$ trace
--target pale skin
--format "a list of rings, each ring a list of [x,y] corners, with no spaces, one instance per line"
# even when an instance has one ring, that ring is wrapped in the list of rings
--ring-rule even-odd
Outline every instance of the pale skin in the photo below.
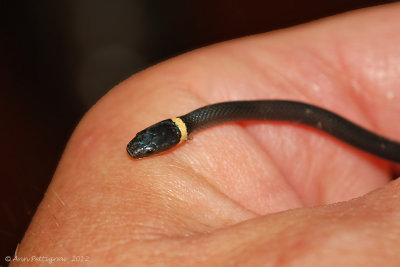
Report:
[[[298,100],[325,107],[369,129],[396,140],[400,140],[400,4],[394,4],[348,13],[290,29],[248,37],[203,48],[164,62],[133,76],[114,88],[85,115],[70,139],[51,183],[17,251],[18,257],[42,256],[61,257],[83,256],[84,265],[148,265],[153,264],[186,265],[345,266],[400,266],[400,181],[390,179],[399,172],[396,166],[352,148],[316,130],[287,123],[250,122],[223,125],[202,131],[176,149],[155,157],[141,160],[132,160],[125,151],[126,145],[137,132],[158,121],[184,114],[203,105],[223,101],[250,99],[283,99]]]

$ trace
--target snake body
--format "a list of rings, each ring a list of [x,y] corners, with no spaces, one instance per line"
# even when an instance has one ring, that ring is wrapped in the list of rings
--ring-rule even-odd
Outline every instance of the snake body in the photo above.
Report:
[[[149,127],[138,133],[127,145],[127,151],[131,157],[136,159],[151,156],[169,149],[188,139],[191,135],[200,130],[215,125],[224,123],[251,120],[270,121],[283,121],[307,125],[327,133],[352,146],[381,158],[395,162],[400,162],[400,143],[370,131],[332,112],[317,106],[305,103],[295,101],[279,100],[258,100],[256,101],[239,101],[225,102],[204,106],[180,117],[164,120]]]

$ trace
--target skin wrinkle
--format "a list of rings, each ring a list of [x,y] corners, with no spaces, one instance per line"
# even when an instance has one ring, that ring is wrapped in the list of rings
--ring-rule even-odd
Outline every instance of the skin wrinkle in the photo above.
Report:
[[[235,199],[230,198],[220,190],[216,190],[216,188],[210,184],[209,183],[208,179],[207,177],[206,179],[204,175],[200,175],[192,168],[193,167],[186,164],[182,161],[177,161],[177,157],[173,157],[170,161],[170,165],[177,166],[185,173],[191,173],[194,175],[191,177],[197,177],[198,182],[199,181],[203,181],[201,183],[209,186],[207,190],[213,190],[214,193],[229,201],[229,202],[236,203]],[[171,195],[168,196],[181,200],[180,201],[184,200],[180,198],[178,198],[180,197],[175,194]],[[163,181],[167,181],[172,180],[167,177],[165,178],[161,180]],[[164,198],[162,191],[158,193],[162,199],[163,198]],[[246,213],[250,213],[247,216],[251,213],[243,207],[241,207]],[[165,177],[165,175],[169,175],[169,174],[163,173],[159,176]],[[149,177],[153,177],[155,176],[154,172],[152,175],[148,174]],[[171,169],[173,169],[175,173],[176,170],[175,167]],[[161,186],[160,189],[164,188],[166,186]],[[171,173],[173,179],[175,175]],[[209,225],[203,223],[201,224],[210,226]],[[176,191],[176,187],[172,187],[175,189]],[[165,188],[169,188],[171,187],[167,187]],[[191,218],[186,218],[189,219]]]
[[[348,58],[353,53],[347,52],[348,42],[347,40],[340,42],[336,42],[335,49],[337,56],[338,61],[341,65],[343,69],[343,74],[348,82],[347,86],[352,90],[350,90],[350,95],[353,96],[353,101],[356,106],[359,106],[359,110],[360,110],[364,120],[369,123],[367,128],[371,129],[377,132],[390,137],[390,132],[386,131],[382,131],[381,127],[378,127],[379,123],[377,122],[378,118],[372,115],[376,113],[367,110],[375,110],[370,108],[371,104],[366,102],[363,96],[365,93],[370,94],[370,90],[364,90],[371,85],[367,82],[369,80],[369,76],[364,73],[354,73],[352,65]],[[355,87],[354,79],[357,81],[357,86],[359,83],[359,88]],[[371,99],[376,100],[375,96]]]
[[[233,203],[240,207],[245,211],[249,213],[252,217],[256,215],[256,214],[254,211],[250,210],[237,201],[233,198],[226,194],[223,190],[219,190],[217,186],[216,188],[216,185],[212,183],[210,183],[211,177],[207,177],[203,174],[201,174],[202,179],[207,183],[207,185],[220,194],[222,194],[222,196],[228,199]],[[191,164],[190,167],[188,165],[187,167],[191,169],[196,176],[200,175],[199,174],[192,166]],[[188,160],[187,162],[189,162]]]
[[[362,114],[362,121],[367,125],[366,128],[379,134],[386,135],[387,133],[378,127],[379,123],[375,120],[372,117],[368,107],[370,106],[370,104],[358,101],[356,99],[360,99],[357,92],[358,92],[351,83],[352,79],[349,75],[351,72],[347,67],[348,64],[345,64],[346,58],[339,56],[345,53],[338,53],[337,59],[341,62],[342,68],[344,69],[343,74],[347,76],[346,80],[349,81],[347,87],[350,88],[349,92],[353,100],[353,104],[358,110],[358,114]],[[380,165],[383,167],[387,166],[386,169],[388,169],[388,179],[392,178],[394,175],[394,167],[397,164],[380,161]],[[363,126],[363,124],[359,124]]]
[[[292,91],[295,88],[285,72],[280,70],[278,67],[274,67],[274,64],[270,64],[266,62],[260,62],[253,59],[247,61],[245,57],[244,61],[247,65],[251,65],[258,71],[254,71],[257,76],[261,77],[262,82],[259,82],[260,86],[255,87],[256,89],[263,88],[263,90],[272,88],[272,94],[279,92],[278,96],[270,95],[269,94],[268,98],[302,100],[301,98],[296,98],[303,95],[297,90]],[[264,93],[265,92],[261,92],[261,95],[257,95],[254,99],[258,99],[265,98]],[[261,65],[263,64],[267,64],[267,68]],[[282,91],[284,91],[283,95],[287,95],[288,97],[282,96]],[[268,84],[266,89],[265,84]],[[268,80],[268,83],[264,82]]]
[[[204,148],[208,146],[201,145],[203,144],[201,143],[195,146],[195,144],[194,143],[192,147],[186,147],[192,151],[196,151],[195,155],[204,159],[205,162],[214,162],[211,158],[207,160],[203,158],[206,157],[211,153],[212,154],[211,150],[206,153],[206,151],[200,150],[198,147]],[[212,138],[206,136],[211,136],[211,132],[208,132],[203,135],[198,135],[198,142],[203,142],[204,144],[204,138],[208,139],[206,140],[207,145],[211,144],[215,142],[215,144],[214,145],[210,145],[210,149],[217,145],[219,139],[221,141],[220,137]],[[217,136],[225,136],[227,135],[223,133],[225,132],[232,133],[231,129],[240,129],[241,128],[223,127],[219,127],[215,129],[215,134],[217,134]],[[202,169],[217,169],[216,171],[220,173],[226,173],[230,168],[229,166],[227,170],[224,170],[227,168],[219,165],[216,166],[212,165],[207,165],[207,167],[206,167],[200,163],[200,166],[202,166]],[[221,191],[230,190],[226,188],[224,188],[224,184],[229,186],[230,182],[223,182],[223,184],[219,184],[219,188],[223,190]],[[230,140],[231,144],[236,143],[235,141],[237,138],[236,130],[235,130],[235,134],[234,137],[231,133],[231,137]],[[265,209],[258,210],[257,213],[261,213],[264,214],[272,211],[269,211],[264,208]],[[254,148],[255,150],[259,152],[260,148],[255,147],[254,145],[250,145],[250,147]],[[239,173],[233,172],[234,177],[240,177]],[[243,157],[247,158],[248,156],[244,152]],[[233,175],[230,173],[225,174],[228,176]],[[259,154],[251,151],[251,154],[255,153],[255,155]],[[262,183],[268,184],[268,180]],[[257,188],[255,187],[251,187],[255,189],[251,189],[253,190],[257,190]],[[239,132],[241,137],[243,133],[244,132]],[[266,203],[268,203],[267,198],[265,202]],[[241,151],[237,153],[241,154]],[[211,175],[215,175],[213,173],[213,171]],[[238,186],[238,188],[243,188],[239,186]],[[235,196],[231,195],[231,198]],[[253,140],[251,138],[249,141]],[[221,177],[218,179],[221,180]],[[200,140],[201,137],[202,140]],[[244,164],[243,161],[242,164]],[[203,136],[206,135],[205,137]],[[247,139],[246,142],[247,144]],[[260,157],[259,155],[258,158]]]
[[[279,77],[284,77],[280,79],[280,83],[278,83],[276,87],[281,93],[282,88],[286,88],[285,96],[287,95],[294,100],[306,101],[309,100],[306,96],[305,92],[299,90],[298,80],[293,76],[297,75],[297,74],[283,70],[284,67],[280,66],[274,69],[274,77],[278,73]],[[288,59],[286,55],[288,52],[286,48],[280,48],[274,47],[270,53],[274,53],[276,57],[277,57],[292,61],[297,61],[293,63],[298,64],[297,60],[293,60],[297,56],[293,55]],[[265,68],[264,72],[268,72],[270,70]],[[294,51],[297,51],[297,48],[295,48]]]
[[[298,125],[295,125],[287,123],[270,123],[271,125],[276,124],[280,125],[280,127],[286,127],[285,131],[291,131],[295,133],[299,133],[297,135],[297,139],[302,141],[301,142],[301,143],[306,144],[306,143],[308,139],[301,138],[303,137],[303,133],[298,130],[302,131],[304,130],[308,132],[306,133],[307,137],[310,137],[310,134],[316,132],[316,130],[311,129],[308,127],[302,127]],[[288,172],[283,170],[282,169],[283,168],[278,165],[280,164],[277,165],[280,170],[280,171],[288,182],[293,188],[297,188],[297,186],[296,185],[292,183],[288,176]],[[303,204],[307,204],[304,201],[303,197],[300,196],[298,192],[296,192],[298,195],[300,200]],[[273,162],[278,163],[277,158],[276,160],[273,156]],[[311,168],[308,168],[308,173],[310,173]],[[308,159],[307,155],[305,155],[301,157],[306,157],[308,161]],[[307,183],[312,182],[308,178]],[[314,186],[317,182],[319,185],[318,181],[314,181]],[[305,177],[309,177],[309,174],[306,174]],[[260,129],[263,130],[260,132],[265,132],[264,129]],[[321,137],[317,136],[315,136],[319,139]],[[260,138],[256,136],[257,140]],[[309,146],[308,144],[303,146]],[[312,161],[311,164],[315,164]],[[295,166],[291,167],[295,169]],[[309,204],[305,205],[309,207]],[[296,173],[296,171],[293,172]],[[265,146],[260,146],[263,147]],[[299,153],[301,152],[296,152]],[[321,193],[323,192],[322,190]]]
[[[181,207],[187,205],[185,199],[184,199],[178,195],[181,191],[176,192],[175,194],[176,188],[176,186],[173,187],[174,190],[168,190],[168,193],[163,192],[161,192],[165,194],[160,195],[160,197],[168,201],[167,203],[174,203],[173,206],[168,207],[168,209],[175,210],[180,210]],[[176,219],[172,218],[175,222],[175,224],[180,225],[182,229],[182,225],[183,226],[192,232],[193,232],[193,227],[188,227],[185,225],[191,225],[195,224],[198,225],[196,228],[199,228],[199,225],[203,226],[208,229],[212,229],[212,225],[205,223],[206,222],[197,221],[189,215],[193,215],[191,214],[187,215],[184,215],[178,218],[177,222]],[[205,231],[207,232],[209,230],[203,229],[202,228],[202,232]],[[190,196],[193,191],[192,192],[188,192]],[[200,232],[201,231],[194,231],[195,232],[193,233]],[[176,182],[173,183],[176,184]]]
[[[277,90],[282,91],[289,87],[282,86],[282,81],[285,80],[281,78],[283,74],[275,68],[273,63],[269,63],[269,62],[265,60],[263,61],[257,60],[254,58],[248,58],[244,57],[240,65],[240,72],[243,72],[245,77],[248,71],[249,73],[248,66],[253,66],[253,71],[251,72],[252,78],[251,80],[245,79],[244,82],[247,86],[239,92],[235,90],[230,94],[236,94],[231,98],[220,98],[217,96],[218,102],[234,100],[241,100],[245,99],[249,100],[260,99],[265,97],[265,90],[271,89],[273,92]],[[231,49],[230,51],[233,57],[238,57],[241,51],[236,51],[239,49]],[[247,50],[245,55],[249,54],[251,50]],[[263,91],[262,91],[260,95],[259,91],[261,87]],[[227,91],[231,92],[230,87]],[[248,88],[252,88],[253,90],[248,90]],[[243,95],[243,91],[247,92]],[[267,65],[263,67],[262,64]],[[275,96],[268,96],[273,98]],[[267,54],[263,56],[269,56]],[[267,79],[268,83],[265,82]]]
[[[189,164],[189,161],[185,159],[185,160],[180,162],[181,165],[185,165],[187,170],[188,168],[192,174],[193,172],[194,177],[201,177],[200,179],[206,183],[206,185],[214,191],[217,192],[227,199],[233,203],[237,205],[241,208],[247,213],[247,212],[253,216],[255,215],[253,211],[251,211],[224,193],[223,191],[219,190],[218,189],[213,183],[210,183],[210,178],[212,177],[207,177],[203,174],[202,174],[195,170],[192,166],[192,164]]]
[[[359,101],[359,97],[357,95],[357,91],[350,82],[348,82],[347,86],[343,88],[349,88],[350,94],[349,94],[352,99],[353,106],[358,110],[358,114],[362,115],[362,122],[365,124],[359,124],[369,129],[378,133],[377,128],[377,124],[373,122],[369,112],[367,111],[368,109],[366,104]],[[352,81],[352,77],[350,75],[349,77],[350,70],[346,68],[347,64],[342,64],[342,68],[344,69],[343,73],[346,77],[346,81]],[[345,59],[343,57],[342,58],[340,53],[338,53],[337,58],[341,61],[339,62],[344,62]]]
[[[315,72],[319,75],[324,77],[324,82],[330,83],[318,87],[323,89],[319,92],[322,94],[316,94],[314,89],[310,93],[310,88],[309,84],[299,87],[304,89],[302,90],[304,99],[320,105],[328,109],[333,110],[334,107],[330,101],[326,101],[332,98],[332,93],[337,92],[336,88],[344,88],[341,86],[335,86],[335,84],[343,84],[343,80],[340,76],[334,82],[328,77],[332,77],[334,73],[340,73],[340,71],[336,68],[336,64],[330,60],[327,59],[324,54],[319,51],[313,51],[308,47],[302,47],[296,49],[297,53],[301,52],[301,56],[309,59],[304,63],[306,64],[304,72],[306,76],[310,71]],[[300,77],[296,77],[295,83],[299,84],[303,83],[304,77],[300,75]],[[296,76],[300,74],[303,68],[300,69]],[[303,54],[306,53],[306,56]],[[308,82],[308,78],[306,81]]]
[[[310,55],[313,55],[311,59],[321,59],[325,58],[324,55],[319,52],[311,52],[310,48],[300,44],[294,48],[290,46],[290,52],[288,48],[277,46],[273,46],[267,51],[271,54],[277,55],[281,58],[286,59],[286,61],[291,61],[299,55],[303,55],[301,56],[304,57],[304,52],[307,53],[307,64],[310,60]],[[276,86],[281,90],[283,88],[289,88],[292,96],[294,92],[295,93],[300,93],[304,100],[309,100],[310,98],[305,96],[299,88],[299,81],[296,77],[296,81],[293,80],[293,75],[298,75],[298,73],[288,73],[284,70],[274,68],[271,63],[267,68],[263,67],[258,67],[265,76],[275,77],[277,74],[284,77],[284,79],[281,79],[281,82],[288,83],[288,81],[293,81],[289,86],[285,86],[281,83]],[[259,54],[258,56],[253,57],[253,62],[258,62],[258,65],[267,63],[263,61],[259,63]],[[330,70],[333,66],[332,62],[328,62],[331,63],[324,65],[324,72],[326,72],[325,69],[327,65]],[[271,69],[275,69],[274,74],[276,75],[269,75]],[[315,68],[314,64],[308,64],[306,65]],[[291,56],[289,57],[285,56],[289,53]],[[304,62],[304,60],[300,59],[299,62]],[[275,79],[268,79],[269,84],[270,81]],[[310,88],[307,85],[305,89]],[[299,100],[298,97],[294,99]]]
[[[253,143],[255,143],[257,147],[260,147],[262,151],[266,156],[264,157],[268,157],[272,163],[277,169],[280,175],[281,178],[282,176],[290,188],[294,193],[295,194],[297,199],[303,207],[305,204],[303,200],[290,182],[288,178],[277,163],[275,158],[271,156],[271,152],[267,151],[261,144],[259,140],[256,136],[251,133],[246,126],[240,125],[240,123],[238,123],[248,136],[251,136],[253,140]]]

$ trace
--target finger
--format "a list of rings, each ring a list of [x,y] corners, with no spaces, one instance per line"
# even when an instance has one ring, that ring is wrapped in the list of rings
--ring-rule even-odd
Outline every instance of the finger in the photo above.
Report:
[[[154,263],[158,262],[170,265],[176,265],[180,263],[187,263],[217,266],[323,266],[398,266],[400,262],[400,257],[398,253],[399,240],[400,198],[400,181],[395,181],[385,187],[374,192],[354,200],[337,204],[305,209],[298,209],[267,216],[255,218],[234,226],[218,230],[206,235],[195,236],[173,240],[142,243],[132,242],[128,251],[120,251],[120,253],[127,253],[136,259],[135,263]],[[155,250],[159,256],[154,260]]]

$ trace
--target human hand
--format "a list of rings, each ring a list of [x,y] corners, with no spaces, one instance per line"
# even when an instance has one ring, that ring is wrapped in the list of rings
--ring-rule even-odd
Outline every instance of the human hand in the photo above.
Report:
[[[399,141],[400,87],[400,4],[357,11],[289,29],[235,40],[204,48],[167,61],[135,75],[116,87],[96,104],[82,120],[72,136],[46,194],[18,250],[18,257],[37,255],[82,259],[93,265],[105,264],[228,265],[265,265],[336,266],[340,264],[353,265],[398,265],[400,261],[397,251],[400,227],[400,181],[390,181],[394,173],[392,165],[355,149],[315,130],[290,124],[265,122],[255,123],[226,124],[198,133],[193,140],[168,153],[138,161],[132,160],[125,151],[126,144],[140,130],[160,120],[184,114],[203,105],[223,101],[250,99],[284,99],[299,100],[324,107],[382,135]]]

